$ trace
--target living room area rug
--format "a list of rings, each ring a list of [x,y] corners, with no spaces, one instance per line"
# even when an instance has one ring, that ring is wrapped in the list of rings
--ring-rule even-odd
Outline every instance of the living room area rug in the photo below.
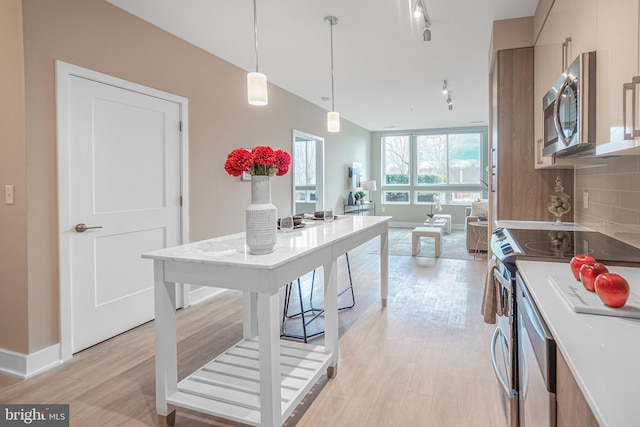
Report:
[[[452,230],[452,233],[443,233],[442,237],[440,258],[456,259],[478,261],[487,259],[487,252],[469,253],[466,247],[466,235],[464,230]],[[412,256],[412,233],[413,228],[407,228],[389,227],[389,255],[396,256]],[[434,238],[424,237],[420,239],[420,245],[421,249],[416,256],[419,257],[435,257]],[[370,254],[379,254],[380,252],[377,246]]]

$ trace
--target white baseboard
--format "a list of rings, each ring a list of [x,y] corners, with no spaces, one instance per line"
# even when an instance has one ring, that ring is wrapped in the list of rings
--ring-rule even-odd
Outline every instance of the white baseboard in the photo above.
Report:
[[[0,348],[0,372],[23,379],[27,379],[62,363],[60,356],[60,344],[55,344],[51,346],[27,355]]]
[[[223,292],[225,289],[206,286],[203,286],[190,292],[189,295],[190,305],[198,304],[215,296]]]

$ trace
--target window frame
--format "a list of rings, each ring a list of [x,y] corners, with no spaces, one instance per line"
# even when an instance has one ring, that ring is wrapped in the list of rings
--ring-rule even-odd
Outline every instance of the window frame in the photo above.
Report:
[[[488,129],[485,125],[480,127],[451,128],[417,131],[395,132],[384,132],[380,134],[381,150],[381,204],[427,206],[433,204],[432,202],[419,202],[417,198],[419,192],[437,192],[445,195],[445,199],[440,201],[442,205],[469,205],[465,203],[453,202],[451,193],[479,193],[483,199],[487,197],[487,190],[481,182],[474,184],[458,184],[440,183],[436,184],[418,183],[417,146],[418,137],[428,135],[475,134],[480,135],[480,179],[487,181],[485,173],[488,167]],[[410,145],[409,156],[409,184],[386,184],[386,148],[385,137],[408,136]],[[385,196],[387,192],[409,192],[408,202],[385,202]],[[447,181],[449,178],[449,141],[447,137]]]

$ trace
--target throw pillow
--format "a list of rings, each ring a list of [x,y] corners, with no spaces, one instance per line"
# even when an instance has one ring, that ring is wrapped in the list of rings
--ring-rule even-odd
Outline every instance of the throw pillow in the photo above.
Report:
[[[487,217],[488,215],[488,202],[486,201],[482,201],[480,202],[472,202],[471,211],[471,216],[482,217]]]

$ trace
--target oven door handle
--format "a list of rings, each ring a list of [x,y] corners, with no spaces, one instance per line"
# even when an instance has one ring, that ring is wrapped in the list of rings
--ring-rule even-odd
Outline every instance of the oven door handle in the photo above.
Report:
[[[496,327],[496,329],[494,332],[491,343],[491,355],[494,371],[497,378],[505,395],[510,399],[516,397],[516,391],[511,389],[501,374],[498,365],[496,351],[496,344],[499,336],[505,339],[503,333],[500,327]]]
[[[494,269],[494,277],[503,287],[507,289],[511,292],[512,290],[512,283],[502,276],[502,274],[497,270],[499,269]]]

